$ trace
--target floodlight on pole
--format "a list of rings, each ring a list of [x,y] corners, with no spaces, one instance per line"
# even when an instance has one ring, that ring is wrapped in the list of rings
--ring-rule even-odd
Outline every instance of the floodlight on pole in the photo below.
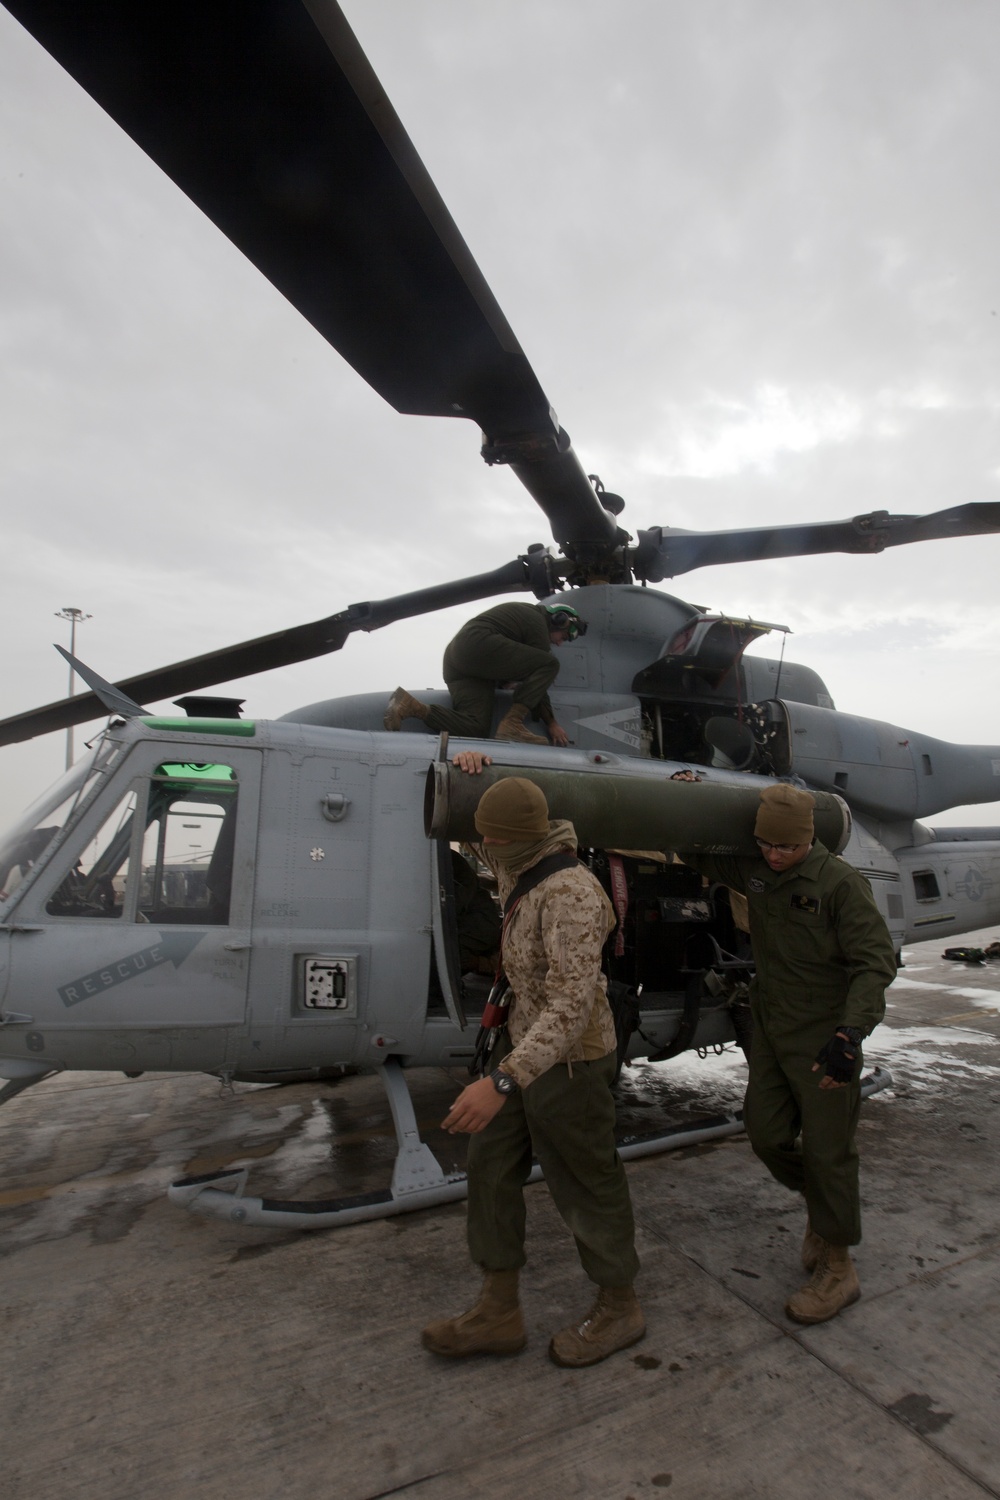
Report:
[[[76,647],[75,643],[76,629],[78,624],[90,619],[92,615],[86,613],[78,607],[64,607],[60,610],[55,612],[56,617],[69,621],[71,626],[70,645],[70,654],[75,657]],[[73,729],[71,725],[67,729],[66,752],[66,770],[70,768],[73,762]],[[71,662],[69,672],[68,697],[74,696],[75,672]]]

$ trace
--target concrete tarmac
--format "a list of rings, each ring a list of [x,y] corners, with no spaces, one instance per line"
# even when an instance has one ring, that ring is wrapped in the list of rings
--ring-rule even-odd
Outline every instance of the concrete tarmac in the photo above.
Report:
[[[529,1188],[529,1265],[522,1281],[530,1347],[512,1360],[441,1361],[420,1348],[421,1324],[469,1305],[479,1285],[466,1261],[462,1204],[326,1232],[253,1231],[169,1206],[164,1190],[175,1177],[224,1165],[249,1165],[248,1194],[284,1198],[326,1197],[387,1184],[395,1145],[387,1104],[371,1077],[278,1088],[237,1085],[230,1095],[205,1076],[63,1075],[17,1097],[0,1112],[0,1266],[4,1353],[0,1405],[4,1500],[230,1500],[366,1500],[406,1493],[424,1500],[651,1499],[669,1490],[672,1500],[783,1500],[819,1492],[854,1499],[960,1500],[1000,1495],[1000,1190],[1000,963],[974,968],[942,961],[940,941],[911,948],[865,1060],[890,1066],[895,1087],[864,1104],[860,1135],[866,1240],[857,1253],[863,1299],[829,1324],[806,1330],[784,1317],[785,1297],[800,1283],[801,1204],[771,1181],[741,1136],[630,1163],[649,1333],[642,1343],[587,1371],[558,1370],[545,1354],[551,1331],[586,1311],[591,1292],[543,1183]],[[622,1086],[622,1126],[630,1132],[739,1107],[746,1067],[737,1052],[630,1069]],[[447,1171],[460,1166],[465,1144],[435,1129],[464,1075],[429,1069],[409,1074],[422,1131]],[[1000,935],[992,931],[960,940],[982,945]]]

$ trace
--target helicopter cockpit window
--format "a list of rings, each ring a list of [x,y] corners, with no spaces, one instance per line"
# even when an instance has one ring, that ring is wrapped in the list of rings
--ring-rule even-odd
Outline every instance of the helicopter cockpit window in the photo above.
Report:
[[[65,825],[70,815],[90,790],[94,781],[116,750],[114,745],[104,741],[99,744],[91,754],[82,759],[45,793],[0,840],[0,903],[11,896],[38,862],[52,841]]]
[[[48,914],[58,916],[120,918],[124,910],[132,829],[138,794],[133,790],[120,802],[73,864],[46,905]]]
[[[238,788],[235,773],[229,765],[171,764],[158,765],[146,787],[134,788],[120,801],[82,852],[73,861],[45,908],[50,915],[68,917],[120,918],[127,913],[140,922],[162,923],[223,924],[228,922]],[[144,817],[137,865],[133,845],[133,830],[137,813]]]
[[[140,916],[153,923],[227,924],[229,917],[238,788],[234,769],[223,765],[164,764],[158,767],[152,778],[141,858]]]

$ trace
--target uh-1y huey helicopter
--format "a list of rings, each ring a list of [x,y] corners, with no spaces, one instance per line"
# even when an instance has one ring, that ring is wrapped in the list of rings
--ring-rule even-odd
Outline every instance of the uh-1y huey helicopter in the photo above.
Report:
[[[612,977],[641,994],[641,1027],[629,1049],[659,1059],[734,1038],[726,982],[749,971],[725,891],[706,891],[688,869],[616,850],[751,849],[756,795],[769,777],[800,777],[817,795],[820,837],[865,872],[896,942],[953,935],[1000,920],[1000,829],[930,829],[918,820],[953,806],[997,800],[1000,747],[961,747],[837,711],[817,673],[792,663],[742,655],[747,645],[776,626],[710,613],[649,586],[709,564],[892,546],[1000,530],[1000,505],[970,504],[925,517],[876,512],[837,523],[710,532],[656,527],[630,535],[618,523],[623,503],[584,471],[523,353],[334,0],[130,4],[130,0],[5,0],[10,10],[381,395],[402,413],[471,418],[482,428],[485,461],[510,467],[545,513],[560,551],[537,546],[492,572],[345,609],[324,619],[111,684],[88,670],[92,691],[3,721],[0,744],[113,715],[91,750],[9,833],[0,848],[0,1102],[62,1069],[205,1071],[225,1079],[276,1080],[376,1067],[392,1106],[400,1149],[391,1189],[354,1201],[289,1208],[244,1197],[245,1172],[186,1181],[171,1189],[175,1200],[243,1222],[324,1226],[444,1200],[463,1191],[420,1143],[402,1071],[409,1066],[461,1062],[473,1054],[482,985],[463,971],[450,844],[469,835],[474,783],[448,767],[447,751],[425,733],[384,733],[386,691],[313,704],[271,723],[239,718],[225,701],[192,696],[219,683],[341,649],[353,632],[509,592],[573,605],[589,629],[562,650],[552,700],[572,748],[460,741],[493,754],[493,774],[531,774],[546,788],[553,814],[570,817],[619,908],[620,933],[607,957]],[[180,695],[193,717],[157,716],[141,707]],[[698,767],[699,785],[669,779],[680,766]]]

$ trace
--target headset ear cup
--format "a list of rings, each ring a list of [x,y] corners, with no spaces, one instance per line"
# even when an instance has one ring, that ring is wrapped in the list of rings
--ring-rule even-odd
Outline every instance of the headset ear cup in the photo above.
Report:
[[[586,632],[586,625],[574,610],[562,609],[556,607],[546,606],[546,610],[549,616],[550,630],[566,630],[571,641]]]

